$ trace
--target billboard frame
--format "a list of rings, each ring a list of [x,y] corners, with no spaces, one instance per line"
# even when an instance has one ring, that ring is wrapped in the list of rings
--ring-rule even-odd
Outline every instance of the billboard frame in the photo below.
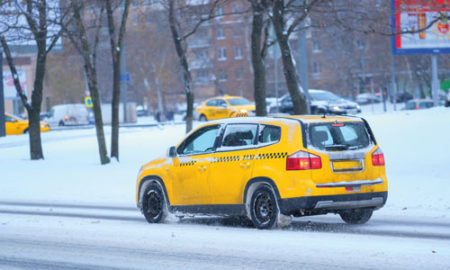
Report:
[[[392,54],[397,55],[409,55],[430,54],[434,55],[445,54],[450,54],[450,43],[448,48],[443,48],[397,48],[397,39],[400,34],[394,34],[397,33],[396,2],[400,0],[391,0],[391,22],[393,35],[391,41]],[[450,6],[448,9],[450,13]]]

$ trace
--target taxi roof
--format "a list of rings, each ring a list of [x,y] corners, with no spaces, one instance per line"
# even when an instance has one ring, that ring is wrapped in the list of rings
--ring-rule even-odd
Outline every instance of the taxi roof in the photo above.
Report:
[[[362,121],[362,118],[355,116],[351,116],[319,115],[276,115],[274,116],[267,116],[261,117],[257,116],[251,117],[241,117],[225,118],[209,122],[212,123],[225,124],[234,123],[250,123],[269,122],[292,123],[292,121],[300,121],[306,123],[322,123],[337,122],[341,122]]]

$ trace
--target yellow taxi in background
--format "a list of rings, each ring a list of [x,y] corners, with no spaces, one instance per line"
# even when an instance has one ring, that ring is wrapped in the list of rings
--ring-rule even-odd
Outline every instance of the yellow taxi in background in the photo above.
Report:
[[[219,119],[231,117],[248,116],[255,116],[255,105],[248,100],[242,97],[238,96],[233,96],[223,95],[225,96],[216,97],[208,99],[198,106],[195,110],[199,120],[202,121],[206,121]]]
[[[149,223],[162,222],[169,212],[240,216],[249,218],[258,229],[272,228],[290,216],[302,216],[332,213],[338,214],[348,224],[361,224],[369,221],[373,211],[382,207],[387,200],[388,186],[385,170],[385,158],[367,122],[363,118],[346,116],[316,116],[242,117],[211,121],[193,131],[177,146],[170,147],[167,156],[152,161],[142,166],[138,176],[136,188],[136,199],[137,205]]]
[[[5,113],[5,121],[6,135],[18,135],[23,134],[28,132],[29,124],[28,120],[24,120],[19,117],[15,116]],[[40,125],[41,132],[45,132],[50,130],[48,123],[42,121],[41,120]]]

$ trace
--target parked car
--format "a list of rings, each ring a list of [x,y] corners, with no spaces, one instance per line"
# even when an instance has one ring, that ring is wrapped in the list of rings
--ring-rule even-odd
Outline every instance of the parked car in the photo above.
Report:
[[[398,92],[396,95],[395,101],[398,103],[406,102],[414,98],[413,95],[407,92]]]
[[[89,124],[89,113],[87,109],[84,104],[62,104],[60,105],[53,106],[49,113],[47,120],[51,126],[55,126],[76,125]]]
[[[250,101],[245,98],[237,96],[233,96],[223,95],[225,96],[216,97],[208,99],[203,102],[195,108],[196,114],[198,116],[200,121],[205,121],[218,119],[231,117],[246,116],[251,116],[255,115],[255,106]]]
[[[450,90],[449,90],[446,96],[445,107],[450,107]]]
[[[20,117],[5,113],[5,123],[6,135],[18,135],[23,134],[28,132],[29,128],[29,124],[28,120],[24,120]],[[41,120],[40,124],[40,128],[41,132],[46,132],[50,130],[49,124]]]
[[[311,113],[314,114],[355,114],[361,112],[361,108],[357,103],[344,99],[329,91],[323,90],[316,90],[312,89],[308,91],[311,101]],[[290,95],[286,94],[281,98],[280,103],[279,111],[282,113],[293,114],[293,104]]]
[[[382,101],[381,97],[375,95],[370,93],[361,93],[363,94],[358,94],[356,97],[356,102],[361,105],[373,103],[379,103]]]
[[[404,108],[402,109],[405,110],[417,110],[426,109],[434,107],[434,102],[430,99],[414,99],[407,101]]]
[[[170,147],[166,157],[160,158],[143,165],[138,174],[136,186],[136,199],[137,205],[149,223],[162,222],[169,212],[237,216],[248,217],[258,229],[267,229],[276,226],[280,214],[288,216],[302,216],[332,213],[339,214],[344,221],[351,224],[362,224],[369,220],[373,211],[382,207],[386,203],[388,189],[384,156],[367,122],[363,118],[336,116],[287,116],[283,117],[253,117],[231,118],[208,122],[192,132],[177,146]]]

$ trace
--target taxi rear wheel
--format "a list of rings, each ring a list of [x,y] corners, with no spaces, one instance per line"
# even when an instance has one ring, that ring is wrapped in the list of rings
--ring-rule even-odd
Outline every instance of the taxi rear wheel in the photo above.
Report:
[[[275,227],[278,216],[279,211],[275,196],[273,192],[269,187],[265,186],[259,187],[253,192],[250,203],[250,216],[253,223],[256,228],[261,229],[269,229]]]
[[[199,120],[203,122],[207,121],[207,120],[206,116],[202,114],[203,115],[201,115]]]
[[[145,190],[142,203],[143,203],[142,209],[144,215],[146,219],[149,223],[156,223],[164,221],[168,214],[168,209],[166,200],[162,189],[159,184],[155,183],[151,183]]]
[[[358,208],[356,209],[352,209],[343,211],[339,213],[343,221],[344,221],[349,224],[363,224],[367,222],[371,217],[373,212],[373,209],[367,208]]]

